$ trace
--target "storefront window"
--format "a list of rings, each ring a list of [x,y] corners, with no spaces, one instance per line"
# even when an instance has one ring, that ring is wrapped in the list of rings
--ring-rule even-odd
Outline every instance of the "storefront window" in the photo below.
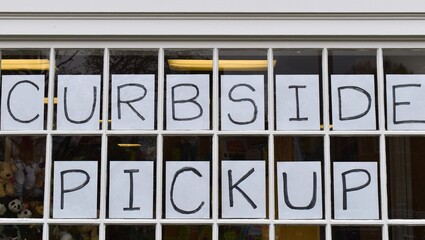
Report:
[[[355,49],[349,44],[341,43],[335,46],[344,48],[315,49],[317,44],[295,44],[298,48],[287,48],[279,42],[259,44],[245,42],[239,46],[233,43],[187,45],[176,42],[156,45],[149,42],[133,43],[129,49],[117,42],[106,48],[96,48],[94,42],[86,46],[62,44],[60,48],[44,49],[1,49],[0,138],[0,218],[4,223],[0,228],[0,238],[33,239],[76,239],[93,240],[118,239],[239,240],[245,239],[266,240],[286,239],[297,240],[355,240],[422,239],[425,209],[421,174],[425,168],[422,164],[425,122],[423,93],[425,51],[421,49]]]

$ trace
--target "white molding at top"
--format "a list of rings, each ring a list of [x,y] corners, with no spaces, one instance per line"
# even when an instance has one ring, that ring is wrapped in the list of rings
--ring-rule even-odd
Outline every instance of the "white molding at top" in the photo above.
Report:
[[[37,13],[2,12],[0,8],[0,41],[23,40],[53,40],[57,41],[70,40],[97,40],[110,41],[125,40],[129,41],[144,40],[159,40],[163,41],[186,40],[214,40],[273,41],[290,40],[315,41],[319,40],[354,41],[374,40],[385,41],[423,41],[425,37],[425,13],[284,13],[162,13],[111,13],[94,12],[80,13],[76,12],[60,13],[41,12]]]
[[[303,13],[307,12],[316,13],[366,13],[370,12],[385,13],[410,12],[410,13],[421,12],[425,12],[425,4],[423,0],[358,0],[354,1],[334,0],[230,0],[186,0],[182,1],[166,0],[157,0],[153,1],[145,0],[122,0],[118,1],[102,0],[77,0],[69,1],[47,0],[14,0],[3,3],[0,7],[0,12],[43,13],[41,12],[60,13],[77,12],[84,13],[99,12],[106,13],[110,13],[114,12],[119,13],[133,12],[156,13],[248,13],[252,12],[265,13]]]
[[[38,20],[63,20],[67,19],[72,20],[425,20],[425,12],[338,12],[275,12],[186,12],[99,12],[5,12],[0,10],[0,20],[10,20],[14,19],[25,20],[33,19]]]

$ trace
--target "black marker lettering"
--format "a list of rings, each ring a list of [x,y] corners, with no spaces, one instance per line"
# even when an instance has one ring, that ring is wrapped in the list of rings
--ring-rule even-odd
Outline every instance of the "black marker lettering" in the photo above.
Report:
[[[246,87],[252,91],[253,92],[257,91],[251,85],[245,84],[236,84],[238,85],[234,85],[230,90],[228,94],[229,99],[234,102],[242,102],[246,101],[251,103],[253,105],[254,109],[253,116],[251,120],[245,121],[237,121],[232,118],[230,114],[228,114],[228,117],[231,122],[238,125],[244,125],[253,123],[256,120],[258,112],[257,106],[254,100],[253,100],[249,98],[244,98],[236,99],[232,97],[232,94],[235,89],[239,87]]]
[[[307,206],[295,206],[290,202],[288,194],[287,179],[287,173],[284,172],[283,175],[283,185],[284,201],[287,206],[292,209],[299,210],[306,210],[311,209],[315,206],[317,197],[317,173],[315,172],[313,172],[313,194],[312,198],[310,202]]]
[[[309,119],[306,117],[300,118],[299,103],[299,88],[306,88],[306,86],[304,85],[293,85],[288,87],[290,89],[294,88],[295,89],[296,101],[296,118],[289,118],[289,121],[306,121]]]
[[[89,116],[86,119],[82,120],[73,120],[69,117],[67,103],[67,92],[68,88],[66,87],[64,87],[64,110],[66,119],[70,122],[76,124],[80,124],[87,123],[93,116],[95,111],[97,99],[97,87],[95,86],[93,86],[93,102],[91,112]]]
[[[344,121],[358,119],[364,116],[370,111],[371,107],[371,96],[368,92],[361,88],[356,86],[346,86],[342,87],[340,87],[338,88],[338,92],[339,112],[339,119],[340,121]],[[349,89],[357,91],[364,94],[367,97],[368,101],[368,106],[366,110],[364,112],[354,116],[344,117],[342,115],[342,106],[341,91],[345,89]]]
[[[174,201],[174,189],[176,180],[179,175],[185,172],[191,171],[192,172],[196,174],[197,176],[202,177],[202,174],[196,169],[192,167],[185,167],[180,169],[175,173],[171,185],[170,196],[170,200],[173,207],[176,211],[182,214],[192,214],[197,212],[204,206],[205,202],[203,200],[201,203],[196,209],[192,210],[184,210],[178,207],[177,206]]]
[[[425,123],[425,120],[398,120],[396,119],[397,117],[396,111],[397,107],[395,106],[404,105],[410,105],[410,102],[396,102],[396,90],[397,88],[414,87],[421,87],[421,84],[403,84],[399,85],[396,85],[392,86],[393,102],[393,123],[395,124],[414,123]]]
[[[67,193],[76,191],[81,189],[86,186],[89,182],[90,181],[90,177],[88,173],[86,171],[79,169],[70,169],[72,170],[67,170],[63,171],[60,173],[61,177],[61,209],[64,209],[64,194]],[[82,184],[74,188],[70,189],[64,189],[64,175],[70,173],[80,173],[85,175],[86,179]]]
[[[127,104],[128,106],[140,119],[145,120],[145,119],[131,104],[131,103],[139,101],[143,99],[147,94],[147,90],[144,85],[135,83],[129,83],[131,84],[126,84],[118,86],[117,89],[117,101],[118,119],[121,119],[121,104]],[[144,91],[143,95],[137,98],[129,100],[121,100],[121,89],[127,87],[138,87],[144,90]]]
[[[239,191],[245,199],[249,202],[251,206],[255,209],[257,208],[257,206],[249,197],[238,185],[252,174],[256,170],[253,168],[249,171],[241,178],[234,184],[233,185],[232,170],[228,170],[229,198],[230,203],[230,207],[233,207],[233,189],[235,189]]]
[[[203,113],[203,109],[201,105],[197,102],[195,100],[199,95],[199,90],[197,86],[193,84],[179,84],[174,86],[173,86],[171,90],[172,106],[172,116],[173,120],[178,121],[188,121],[200,118],[201,117]],[[193,117],[181,118],[176,117],[176,114],[175,105],[181,103],[192,103],[196,105],[199,109],[199,114]],[[196,95],[193,97],[188,99],[182,100],[175,100],[175,89],[179,87],[193,87],[196,91]]]
[[[133,173],[135,173],[139,172],[139,169],[127,169],[123,171],[125,172],[123,173],[129,173],[130,180],[130,184],[129,201],[129,207],[127,208],[123,208],[124,211],[129,211],[140,210],[140,207],[133,207]]]
[[[23,120],[18,118],[12,113],[11,106],[10,102],[12,93],[17,86],[21,84],[29,84],[35,87],[37,91],[39,91],[39,87],[34,83],[28,80],[22,80],[24,81],[20,81],[13,85],[8,94],[7,101],[7,109],[9,114],[12,118],[14,120],[21,123],[29,123],[36,120],[38,117],[39,119],[39,114],[38,114],[34,117],[28,120]]]
[[[343,210],[346,210],[347,208],[347,193],[350,192],[360,190],[364,188],[370,184],[371,180],[371,176],[369,172],[363,169],[353,169],[342,173],[341,176],[342,174],[343,200]],[[346,183],[346,175],[352,173],[359,173],[362,172],[366,174],[368,178],[367,182],[364,184],[357,187],[347,188]]]

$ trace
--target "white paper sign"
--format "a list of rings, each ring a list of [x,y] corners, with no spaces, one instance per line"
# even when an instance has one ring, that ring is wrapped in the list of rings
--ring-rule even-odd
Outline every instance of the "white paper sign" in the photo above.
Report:
[[[167,87],[166,110],[166,125],[168,130],[191,130],[210,129],[209,119],[210,121],[210,104],[209,75],[205,74],[183,74],[175,75],[171,74],[167,76],[166,83]]]
[[[333,130],[376,130],[375,98],[374,75],[361,75],[358,74],[354,75],[331,75],[332,112]]]
[[[377,162],[334,162],[333,167],[334,195],[334,214],[335,219],[379,219],[378,187]]]
[[[2,75],[1,106],[1,130],[42,130],[44,123],[44,99],[45,79],[45,75]]]
[[[153,161],[111,161],[110,164],[109,200],[109,218],[153,218],[153,201],[154,197],[153,195],[154,189],[153,185],[154,167]]]
[[[319,75],[276,75],[276,116],[277,130],[320,130],[320,118]]]
[[[101,99],[100,97],[101,89],[100,83],[101,81],[101,75],[58,75],[58,93],[57,116],[57,130],[99,130],[100,103]]]
[[[210,162],[206,161],[166,161],[166,218],[209,218],[210,208]]]
[[[221,183],[222,203],[222,218],[266,218],[266,203],[265,162],[264,160],[256,161],[237,161],[232,160],[228,161],[222,161]]]
[[[264,75],[221,75],[221,130],[265,130],[265,120],[264,85]]]
[[[279,219],[322,219],[323,215],[322,204],[322,189],[321,166],[321,162],[302,162],[299,161],[295,162],[277,162],[278,195]]]
[[[137,74],[133,75],[112,75],[111,104],[112,121],[111,126],[112,129],[139,129],[150,130],[154,129],[155,111],[154,112],[155,96],[155,76],[152,74]]]
[[[54,184],[53,207],[53,218],[97,218],[97,212],[98,178],[98,161],[54,161]]]
[[[390,75],[386,75],[386,86],[387,108],[387,126],[388,130],[425,130],[425,102],[424,98],[425,94],[425,75]]]

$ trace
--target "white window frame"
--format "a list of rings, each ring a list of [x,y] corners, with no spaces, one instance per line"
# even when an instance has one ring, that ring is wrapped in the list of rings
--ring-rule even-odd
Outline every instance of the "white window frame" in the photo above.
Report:
[[[99,239],[105,239],[105,226],[112,224],[136,225],[156,225],[156,240],[162,240],[162,227],[166,225],[179,224],[212,225],[212,239],[217,240],[219,236],[219,225],[261,224],[269,226],[269,240],[275,239],[275,226],[283,224],[288,225],[316,225],[325,226],[326,240],[332,240],[332,226],[378,226],[382,228],[382,240],[389,240],[389,226],[398,225],[425,225],[425,219],[388,219],[386,144],[386,136],[424,136],[425,131],[389,131],[385,129],[385,114],[383,50],[389,48],[406,49],[425,48],[425,42],[379,42],[375,41],[351,42],[279,41],[260,42],[210,41],[165,42],[149,41],[91,41],[83,42],[28,41],[22,42],[6,41],[0,43],[0,49],[39,48],[50,48],[50,60],[47,121],[47,129],[39,131],[0,131],[0,136],[11,135],[46,135],[46,165],[44,193],[44,218],[18,219],[0,218],[0,224],[4,225],[19,224],[17,225],[34,224],[43,225],[43,239],[49,239],[49,225],[58,225],[94,224],[99,226]],[[211,219],[163,219],[163,158],[163,138],[167,136],[183,136],[188,134],[184,131],[170,131],[163,128],[165,91],[158,91],[157,114],[157,130],[108,130],[108,110],[109,94],[103,94],[102,130],[92,131],[73,131],[53,130],[53,103],[55,84],[55,48],[104,48],[103,93],[109,93],[109,49],[159,49],[158,60],[158,89],[164,89],[164,49],[199,48],[213,49],[212,103],[212,130],[191,131],[190,135],[212,136],[212,200],[211,204],[212,212]],[[292,136],[294,135],[303,136],[319,136],[324,138],[324,220],[278,220],[275,214],[275,185],[274,136]],[[120,135],[145,135],[157,137],[156,182],[156,210],[154,219],[106,219],[107,167],[107,157],[108,137]],[[101,172],[100,176],[101,186],[99,195],[100,199],[100,211],[98,219],[50,219],[50,199],[52,170],[52,137],[62,135],[84,135],[101,136]],[[372,136],[379,137],[380,158],[379,162],[380,190],[380,220],[332,220],[330,140],[332,136]],[[220,136],[268,136],[268,173],[268,219],[219,219],[219,144]],[[219,95],[218,54],[221,48],[237,48],[268,49],[268,97],[266,105],[268,109],[268,129],[256,131],[220,131],[219,126]],[[274,89],[273,49],[313,49],[322,50],[323,117],[324,129],[319,131],[275,131]],[[377,78],[377,92],[379,128],[374,131],[330,131],[329,98],[328,49],[372,49],[376,51]]]

